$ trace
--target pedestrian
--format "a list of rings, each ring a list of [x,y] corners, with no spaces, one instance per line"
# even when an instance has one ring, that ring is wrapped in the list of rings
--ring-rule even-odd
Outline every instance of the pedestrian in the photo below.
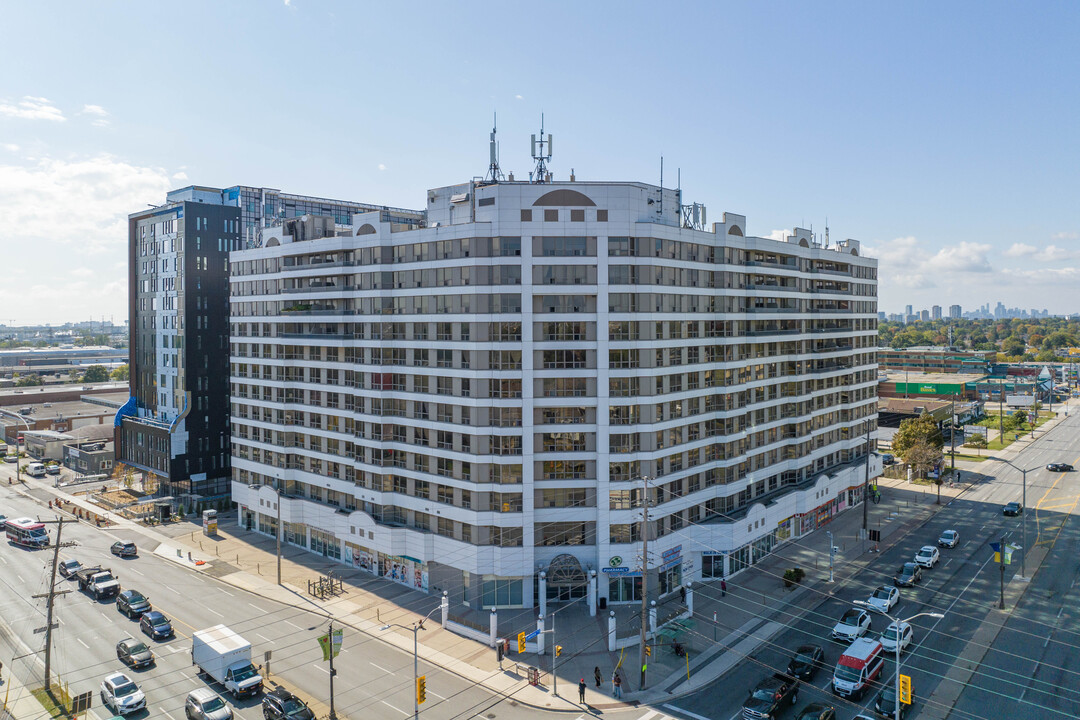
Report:
[[[622,695],[622,691],[621,687],[622,683],[621,677],[616,670],[613,677],[614,697],[621,700]]]
[[[594,669],[594,677],[597,690],[600,689],[602,685],[602,678],[601,671],[597,665]]]
[[[579,699],[581,704],[585,704],[585,700],[586,684],[584,678],[580,678],[578,689],[579,691]]]
[[[722,597],[726,597],[727,590],[726,581],[727,580],[722,579],[720,585]]]
[[[682,603],[685,604],[686,602],[686,595],[687,595],[685,586],[681,586],[680,589],[680,598]]]

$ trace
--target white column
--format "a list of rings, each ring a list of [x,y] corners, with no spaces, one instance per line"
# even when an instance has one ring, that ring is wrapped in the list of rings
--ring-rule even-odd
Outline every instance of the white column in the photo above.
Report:
[[[693,591],[691,582],[685,582],[686,594],[686,606],[689,613],[692,618],[693,614]]]
[[[541,617],[546,617],[547,613],[546,584],[546,572],[541,571],[539,575],[538,591],[539,593],[539,612]]]
[[[597,579],[597,574],[595,570],[590,570],[589,587],[589,613],[591,617],[595,617],[597,613],[597,588],[598,584]]]
[[[610,611],[608,622],[608,648],[609,652],[614,652],[616,649],[616,619],[614,611]]]
[[[444,590],[442,596],[440,604],[441,616],[441,623],[444,628],[448,621],[449,609],[448,592]]]
[[[537,637],[537,654],[541,655],[545,654],[545,640],[544,625],[545,621],[543,616],[538,617],[536,626],[539,633]]]
[[[651,633],[655,634],[657,627],[657,613],[658,613],[655,600],[650,602],[649,613],[649,628]]]
[[[493,608],[491,611],[489,618],[489,646],[494,647],[496,643],[498,623],[497,618],[497,611]]]

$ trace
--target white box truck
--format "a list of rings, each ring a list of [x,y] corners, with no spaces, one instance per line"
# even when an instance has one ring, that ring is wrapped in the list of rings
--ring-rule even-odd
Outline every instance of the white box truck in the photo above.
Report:
[[[262,689],[262,678],[251,659],[252,648],[250,643],[224,625],[218,625],[193,633],[192,659],[200,674],[204,674],[221,684],[237,699],[257,695]]]

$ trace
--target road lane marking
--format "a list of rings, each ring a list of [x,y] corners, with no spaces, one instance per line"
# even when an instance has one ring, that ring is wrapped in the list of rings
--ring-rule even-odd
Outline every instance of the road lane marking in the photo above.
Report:
[[[328,669],[321,666],[321,664],[317,663],[312,663],[315,668],[329,675],[329,671]]]
[[[8,564],[8,561],[2,556],[0,556],[0,562],[1,560],[4,564]]]
[[[144,576],[144,573],[141,572],[132,567],[124,567],[125,571],[134,573],[140,576]]]
[[[24,579],[21,576],[21,575],[16,574],[16,576],[20,582],[20,584],[24,585],[26,584]]]
[[[206,606],[205,610],[221,618],[225,618],[222,614],[217,612],[213,610]]]
[[[398,708],[384,700],[380,700],[381,703],[387,706],[404,715],[412,714],[404,711]]]
[[[224,589],[220,588],[219,589],[220,591],[227,595],[234,598],[234,594]]]
[[[250,602],[246,603],[255,609],[260,612],[261,612],[265,611],[261,607],[254,604]]]
[[[90,649],[88,645],[79,638],[76,638],[77,642],[82,645],[82,646],[88,650]]]
[[[429,690],[425,691],[434,697],[435,697],[441,700],[445,700],[447,698],[444,696],[442,696],[436,693]]]
[[[374,663],[369,663],[371,666],[387,674],[391,674],[391,671],[388,670]]]
[[[166,716],[171,720],[175,720],[171,714],[170,714],[164,710],[159,708],[159,712],[160,712]]]
[[[697,720],[711,720],[705,717],[686,710],[682,709],[670,704],[663,704],[663,706],[669,709],[686,715],[694,718]]]
[[[638,720],[651,720],[662,714],[656,710],[652,710],[647,713],[639,717]]]
[[[272,642],[270,639],[259,633],[254,634],[265,642],[269,643]]]
[[[298,630],[304,630],[300,626],[288,620],[284,620],[285,623],[297,629]]]
[[[175,595],[178,594],[176,590],[165,584],[160,585],[171,593]]]

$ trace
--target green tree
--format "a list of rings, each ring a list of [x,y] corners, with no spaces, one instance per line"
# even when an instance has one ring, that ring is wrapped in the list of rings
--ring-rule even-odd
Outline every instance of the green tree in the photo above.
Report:
[[[127,381],[130,377],[130,371],[128,363],[121,366],[113,370],[110,374],[110,379],[118,381]]]
[[[892,441],[892,450],[910,464],[906,453],[921,440],[925,441],[931,446],[939,450],[944,446],[944,440],[936,422],[929,414],[924,412],[920,417],[906,419],[902,421],[899,428]]]
[[[904,457],[918,477],[925,478],[931,470],[940,466],[943,456],[941,448],[934,446],[926,437],[919,437],[906,451]],[[940,472],[935,480],[938,490],[937,501],[940,505],[940,488],[943,481]]]
[[[1008,338],[1002,343],[1001,350],[1005,355],[1012,356],[1021,356],[1026,350],[1026,344],[1018,337],[1014,335]]]
[[[35,386],[40,386],[44,384],[44,382],[40,376],[35,374],[20,376],[17,380],[15,384],[20,387]]]
[[[977,433],[967,439],[964,444],[964,447],[976,449],[978,450],[980,456],[982,450],[986,449],[987,445],[986,437],[982,433]]]
[[[83,374],[81,381],[87,383],[97,383],[109,381],[109,371],[102,365],[90,365]]]

